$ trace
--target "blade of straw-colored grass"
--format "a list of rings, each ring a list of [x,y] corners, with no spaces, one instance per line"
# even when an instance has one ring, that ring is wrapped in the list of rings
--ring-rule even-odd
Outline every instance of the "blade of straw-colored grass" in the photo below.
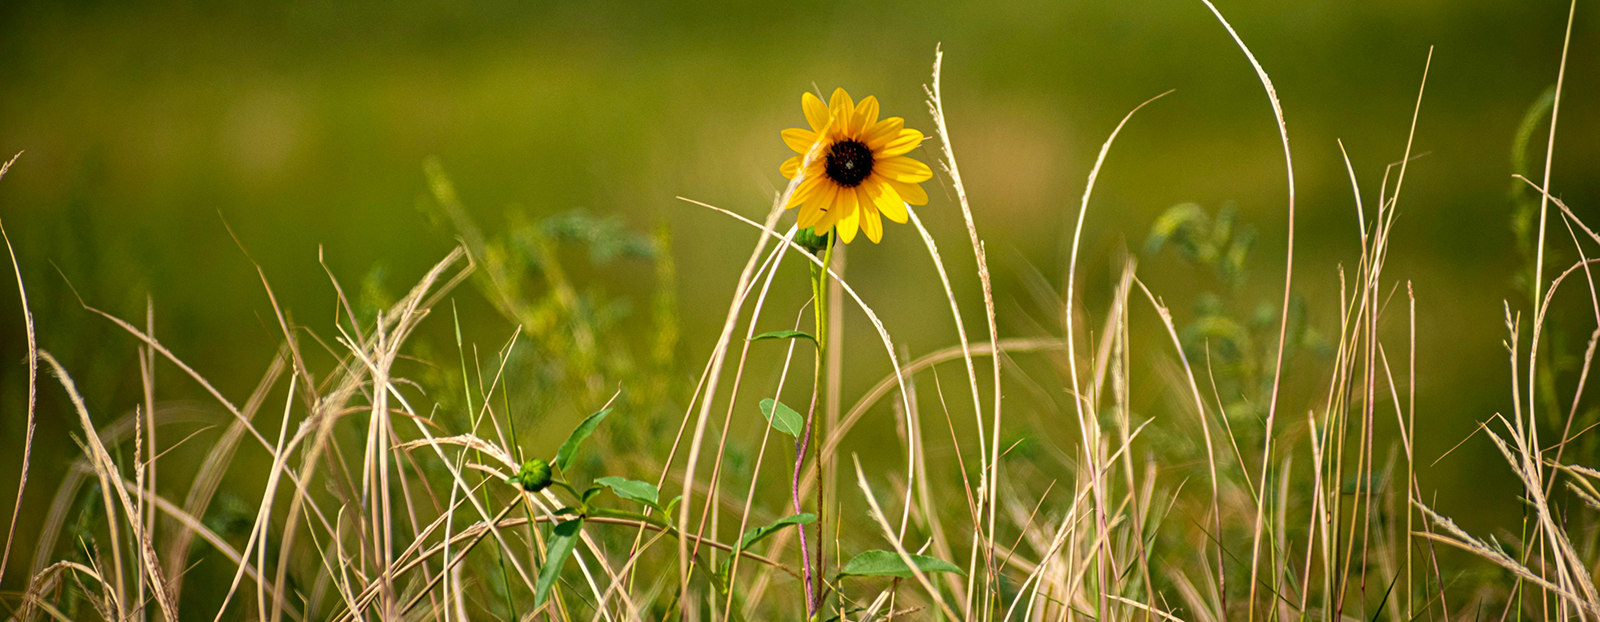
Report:
[[[664,486],[673,463],[682,444],[684,435],[688,428],[691,415],[699,404],[700,400],[707,399],[704,392],[711,372],[718,360],[719,354],[715,351],[708,358],[696,385],[685,408],[685,415],[682,419],[656,482],[657,489]],[[756,288],[755,278],[769,269],[779,253],[780,248],[772,250],[745,288],[736,292],[737,296],[748,297]],[[629,555],[637,554],[645,531],[641,530],[636,533]],[[760,591],[762,583],[758,582],[756,592]],[[628,579],[631,588],[632,582],[631,575]]]
[[[1076,359],[1073,308],[1075,296],[1076,267],[1082,232],[1089,204],[1098,175],[1117,136],[1134,114],[1147,105],[1173,92],[1169,90],[1147,100],[1130,110],[1116,126],[1102,145],[1088,177],[1073,232],[1069,258],[1064,312],[1065,336],[1070,383],[1080,431],[1088,459],[1093,463],[1096,453],[1090,427],[1099,425],[1090,418],[1097,417],[1097,413],[1086,414],[1079,384]],[[1107,520],[1104,511],[1105,501],[1097,466],[1090,470],[1090,485],[1094,491],[1096,523],[1102,541],[1106,540]],[[1099,555],[1099,582],[1100,590],[1098,612],[1106,613],[1105,591],[1109,574],[1108,551],[1102,548]],[[999,435],[998,423],[993,434]]]
[[[1026,600],[1030,612],[1037,598],[1037,592],[1044,583],[1044,578],[1061,547],[1070,540],[1078,522],[1078,509],[1094,492],[1094,487],[1079,487],[1073,499],[1067,517],[1051,538],[1049,546],[1043,552],[1040,563],[1032,570],[1017,591],[1027,590],[1029,584],[1033,583],[1033,596],[1026,599],[1015,599],[1000,619],[1009,620],[1017,607]],[[1079,590],[1082,576],[1089,564],[1088,559],[1081,564],[1073,564],[1067,559],[1067,572],[1077,577],[1065,581],[1069,594],[1069,600]],[[1097,529],[1093,536],[1091,549],[1098,548],[1107,532]],[[1107,459],[1107,463],[1113,463],[1124,454],[1131,445],[1125,444]],[[1136,438],[1151,421],[1147,421],[1130,434],[1130,438]],[[1024,613],[1023,619],[1031,619],[1032,615]]]
[[[267,481],[243,555],[247,560],[253,552],[257,555],[256,564],[258,568],[265,569],[266,534],[271,515],[271,510],[277,491],[280,474],[286,470],[287,457],[304,436],[305,428],[295,435],[293,442],[286,444],[287,434],[298,377],[291,376],[278,438],[273,450],[274,460],[269,469]],[[241,563],[218,609],[215,620],[220,621],[227,611],[227,607],[245,575],[245,565]],[[265,581],[258,577],[255,582],[257,589],[257,620],[264,620],[268,618]]]
[[[924,90],[928,97],[928,107],[932,115],[944,158],[942,165],[948,174],[955,190],[973,249],[984,300],[991,347],[997,350],[999,341],[992,285],[984,245],[978,235],[966,191],[962,182],[944,112],[941,86],[942,68],[942,50],[937,45],[931,83]],[[997,356],[993,361],[993,401],[989,456],[985,478],[979,489],[988,493],[987,511],[987,549],[986,558],[992,569],[994,562],[993,540],[998,470],[1000,428],[1002,419],[1001,361]],[[992,599],[985,599],[985,621],[992,615]],[[970,615],[972,592],[969,587],[969,601],[963,608]]]
[[[771,420],[764,428],[756,460],[752,468],[752,474],[739,524],[735,532],[740,535],[746,533],[757,487],[760,480],[761,469],[773,428]],[[736,555],[729,563],[729,568],[726,580],[728,595],[724,603],[723,622],[729,622],[734,607],[733,598],[736,593],[735,586],[738,574],[739,559]],[[788,375],[798,340],[789,340],[783,365],[779,374],[776,386],[772,393],[772,399],[776,400],[780,398]],[[794,321],[795,330],[799,330],[805,311],[803,307]],[[638,556],[630,556],[630,564]]]
[[[949,619],[958,621],[962,620],[947,604],[939,591],[930,581],[927,576],[912,559],[893,528],[889,524],[866,479],[860,464],[858,456],[852,455],[858,485],[865,496],[871,510],[871,516],[881,528],[885,539],[889,542],[916,580]]]
[[[423,424],[413,417],[412,421],[449,472],[455,485],[465,492],[473,507],[484,521],[490,521],[490,516],[480,500],[471,492],[472,488],[466,484],[459,470],[455,469],[438,445],[435,438]],[[509,453],[498,447],[480,441],[486,453],[493,455],[504,463],[515,468],[516,463]],[[533,581],[515,555],[506,555],[508,559],[530,592],[535,592]],[[409,403],[392,383],[380,386],[380,390],[384,390],[396,398],[407,412],[413,412]],[[495,537],[498,544],[506,551],[511,551],[510,543],[491,522],[490,531]],[[362,352],[355,351],[358,359],[370,369],[374,364]],[[348,612],[344,615],[355,615],[355,612]],[[404,448],[404,444],[395,448]]]
[[[974,416],[977,420],[978,445],[980,449],[980,468],[983,473],[988,471],[988,455],[984,448],[987,444],[986,435],[982,419],[983,409],[971,347],[962,316],[945,267],[935,241],[914,210],[907,210],[910,220],[917,229],[934,264],[950,306],[952,317],[955,323],[960,352],[968,379],[968,384],[973,402]],[[977,569],[975,565],[968,568],[969,591],[970,583],[977,574]]]
[[[1205,440],[1209,473],[1211,481],[1213,526],[1218,540],[1217,547],[1216,566],[1220,581],[1223,570],[1223,561],[1220,496],[1215,453],[1206,409],[1190,364],[1184,351],[1182,343],[1178,335],[1170,312],[1136,276],[1133,282],[1138,285],[1157,312],[1175,349],[1187,378]],[[1224,615],[1226,611],[1225,598],[1219,587],[1220,602]]]
[[[1563,432],[1561,441],[1556,447],[1556,461],[1559,462],[1571,434],[1571,427],[1576,418],[1577,412],[1595,353],[1597,342],[1600,342],[1600,299],[1597,295],[1592,273],[1589,268],[1589,261],[1571,228],[1573,222],[1581,228],[1593,239],[1600,243],[1600,237],[1591,230],[1558,198],[1550,195],[1546,189],[1519,175],[1513,175],[1537,190],[1561,209],[1568,229],[1580,258],[1578,265],[1583,266],[1589,287],[1591,303],[1596,315],[1597,329],[1590,339],[1586,348],[1570,411]],[[1552,282],[1551,290],[1555,288],[1555,283],[1565,278],[1573,269],[1569,269]],[[1547,496],[1553,484],[1553,480],[1545,486]]]
[[[268,393],[287,366],[287,352],[281,348],[241,410],[245,420],[235,420],[214,444],[191,482],[183,507],[188,515],[203,515],[224,476],[236,449],[245,432],[245,427],[264,401]],[[168,573],[173,576],[172,587],[175,599],[180,592],[183,582],[183,565],[188,559],[192,533],[180,530],[167,542],[166,555],[169,564]]]
[[[257,272],[280,329],[284,333],[285,342],[294,362],[293,371],[302,375],[303,382],[301,390],[305,392],[303,399],[308,406],[315,404],[319,397],[316,393],[314,382],[300,352],[294,330],[284,314],[267,277],[264,268],[253,258],[225,219],[221,219],[223,226],[235,243],[240,252]],[[147,334],[154,336],[153,325]]]
[[[147,439],[142,444],[148,449],[145,457],[141,459],[136,451],[135,458],[139,463],[136,473],[140,482],[147,485],[150,496],[154,497],[157,478],[158,447],[154,414],[154,368],[155,360],[153,351],[146,346],[139,348],[138,357],[141,374],[141,386],[143,397],[144,428],[142,434]],[[154,540],[156,511],[153,506],[147,507],[142,495],[135,499],[139,510],[142,514],[140,518],[144,523],[144,532]],[[153,297],[147,294],[146,305],[146,333],[154,335]],[[143,603],[145,584],[141,579],[139,597]],[[142,490],[146,489],[144,485],[135,487]]]
[[[1248,59],[1261,82],[1273,109],[1284,150],[1287,176],[1287,224],[1286,263],[1278,345],[1275,360],[1272,386],[1267,406],[1268,414],[1265,425],[1261,486],[1266,486],[1266,471],[1270,459],[1276,409],[1280,388],[1289,317],[1294,258],[1295,210],[1295,182],[1292,157],[1283,110],[1270,78],[1241,38],[1210,0],[1201,0],[1221,23]],[[1257,569],[1264,512],[1264,506],[1258,503],[1253,534],[1250,586],[1249,619],[1254,620]],[[1221,574],[1219,562],[1219,581],[1225,581]],[[1259,491],[1256,498],[1261,498]]]
[[[777,251],[750,312],[745,338],[742,343],[733,381],[729,390],[728,404],[718,442],[710,480],[707,484],[708,493],[701,514],[700,524],[695,533],[697,538],[703,536],[708,523],[714,523],[714,504],[719,490],[728,437],[750,351],[757,326],[771,287],[789,247],[781,244]],[[691,560],[698,556],[698,544],[690,553]],[[779,392],[773,395],[775,400],[781,397],[781,382]],[[744,527],[742,523],[737,533],[744,533]],[[803,461],[803,455],[795,459]]]
[[[1393,194],[1390,199],[1388,220],[1381,223],[1380,235],[1372,254],[1374,260],[1370,268],[1372,286],[1376,287],[1387,252],[1393,221],[1398,210],[1396,209],[1409,163],[1412,159],[1412,148],[1421,105],[1431,64],[1433,49],[1430,45],[1421,80],[1408,135],[1405,152],[1400,162],[1400,168]],[[1369,392],[1365,407],[1370,417],[1375,399],[1375,380],[1376,365],[1370,361],[1375,349],[1381,357],[1382,351],[1377,342],[1377,311],[1374,306],[1369,322]],[[1409,536],[1405,545],[1407,553],[1406,573],[1407,577],[1406,589],[1408,616],[1412,598]],[[1412,444],[1409,433],[1405,433],[1408,470],[1409,474],[1414,467]],[[1409,508],[1413,479],[1408,475],[1407,483]],[[1397,396],[1395,401],[1396,417],[1400,417],[1401,412]],[[1369,448],[1367,452],[1370,466],[1372,453]],[[1371,475],[1369,466],[1367,478],[1369,488]],[[1371,499],[1369,494],[1367,501],[1369,516]],[[1369,445],[1371,441],[1371,430],[1369,425],[1368,431]],[[1410,514],[1408,509],[1407,520],[1409,534]],[[1388,365],[1385,357],[1383,364],[1387,373]],[[1390,386],[1393,392],[1394,384],[1391,376]],[[1380,221],[1383,207],[1380,203]],[[1407,429],[1402,420],[1402,429]]]
[[[38,357],[49,365],[67,392],[84,428],[86,443],[91,452],[92,463],[103,487],[115,492],[132,531],[131,535],[140,545],[138,556],[143,572],[147,573],[156,602],[167,620],[177,620],[175,605],[170,599],[151,541],[141,528],[141,516],[137,513],[113,461],[100,439],[74,382],[54,357],[44,350],[37,350]],[[108,522],[116,523],[115,513],[108,508]],[[126,611],[118,615],[127,615]]]
[[[1182,619],[1143,603],[1115,595],[1110,595],[1109,598],[1148,612],[1164,619],[1174,622],[1183,622]]]
[[[1538,550],[1542,568],[1544,556],[1543,542],[1546,535],[1555,553],[1557,594],[1568,594],[1564,554],[1558,547],[1565,534],[1554,528],[1549,519],[1543,496],[1543,485],[1539,464],[1530,457],[1537,455],[1536,422],[1531,408],[1525,409],[1522,400],[1519,342],[1520,313],[1513,316],[1508,302],[1503,302],[1505,324],[1510,337],[1506,342],[1512,376],[1512,390],[1514,415],[1508,423],[1498,414],[1516,445],[1515,456],[1507,442],[1486,428],[1485,433],[1500,451],[1513,472],[1521,481],[1535,514],[1534,533],[1524,535],[1521,564],[1525,564],[1534,551]],[[1535,350],[1529,355],[1530,369],[1536,359],[1536,349],[1539,339],[1535,335],[1531,342]],[[1536,315],[1534,323],[1536,333],[1542,325],[1542,315]],[[1545,302],[1547,306],[1553,290],[1546,292]],[[1536,544],[1531,546],[1526,543],[1531,540]]]
[[[1413,504],[1417,497],[1418,487],[1415,472],[1415,447],[1409,442],[1406,448],[1407,471],[1406,528],[1404,543],[1406,551],[1406,583],[1407,605],[1405,616],[1409,619],[1415,617],[1415,592],[1412,562],[1411,532],[1413,531]],[[1406,435],[1410,440],[1415,438],[1416,360],[1416,301],[1411,281],[1407,280],[1408,306],[1408,386],[1406,418]]]
[[[1560,281],[1552,281],[1535,318],[1528,359],[1530,391],[1526,429],[1521,428],[1523,416],[1517,416],[1518,428],[1514,433],[1522,463],[1521,468],[1513,468],[1521,474],[1543,530],[1548,536],[1557,570],[1564,579],[1569,573],[1591,609],[1600,612],[1600,596],[1584,563],[1570,542],[1564,530],[1560,529],[1552,516],[1546,492],[1548,486],[1543,477],[1538,456],[1541,451],[1538,441],[1532,385],[1537,364],[1537,350],[1547,312]],[[1583,260],[1558,277],[1563,279],[1580,267],[1587,269],[1589,260]]]
[[[1571,0],[1554,96],[1552,104],[1549,134],[1547,145],[1542,187],[1549,188],[1551,179],[1556,131],[1570,43],[1577,0]],[[1541,197],[1539,225],[1536,244],[1536,259],[1533,292],[1533,302],[1536,306],[1541,298],[1547,213],[1549,195],[1544,193]]]
[[[753,280],[757,263],[768,242],[767,236],[762,236],[757,242],[740,274],[735,290],[736,294],[730,303],[712,358],[703,397],[701,401],[686,461],[683,489],[683,500],[679,508],[678,525],[687,525],[692,505],[696,470],[712,403],[715,398],[723,364],[732,333],[737,323],[745,298],[742,294]],[[688,598],[690,559],[690,546],[688,540],[680,538],[678,542],[679,592],[680,603],[687,608]],[[768,214],[764,229],[770,231],[780,217],[795,184],[792,180],[788,188],[776,198]],[[812,581],[806,580],[808,614],[815,610]],[[807,561],[806,573],[810,572]],[[669,463],[663,468],[671,468]]]
[[[1431,522],[1450,534],[1449,536],[1424,532],[1415,535],[1453,546],[1474,554],[1501,566],[1522,580],[1532,583],[1552,592],[1576,604],[1586,606],[1578,595],[1566,590],[1538,575],[1499,549],[1470,536],[1450,519],[1440,515],[1425,504],[1419,502],[1418,507]]]
[[[167,499],[157,496],[147,496],[145,500],[149,505],[170,517],[185,530],[191,531],[236,565],[243,567],[246,576],[255,581],[263,581],[264,579],[258,568],[250,563],[242,554],[201,520]],[[290,607],[284,607],[288,616],[297,621],[303,619],[302,613]],[[278,593],[269,586],[267,594],[282,601]],[[132,482],[124,481],[124,486],[137,490],[131,486]],[[148,491],[138,491],[142,495],[148,495]]]
[[[29,580],[29,588],[23,595],[21,606],[16,619],[27,621],[33,619],[31,607],[36,606],[43,608],[54,618],[71,622],[68,618],[49,603],[43,600],[43,594],[58,582],[59,574],[67,570],[74,570],[87,575],[105,587],[107,582],[96,569],[71,561],[58,561],[34,574],[33,578]]]
[[[987,443],[983,420],[983,410],[971,347],[958,304],[945,267],[934,240],[915,210],[907,210],[908,215],[921,236],[941,280],[956,327],[961,357],[963,360],[973,403],[980,456],[980,473],[988,473],[988,455],[985,447]],[[974,516],[974,537],[968,563],[965,587],[956,591],[963,603],[963,612],[970,615],[971,601],[969,596],[979,575],[977,564],[979,544],[984,540],[980,516]],[[959,583],[960,577],[946,577],[953,584]],[[967,491],[969,499],[973,497],[973,490]],[[1000,386],[996,385],[995,389],[997,394]],[[940,543],[944,542],[941,533]]]
[[[0,238],[4,239],[17,281],[25,328],[27,351],[28,380],[24,443],[15,503],[8,529],[4,551],[0,555],[0,581],[4,578],[27,483],[33,439],[36,427],[35,410],[37,391],[37,347],[34,323],[21,273],[9,237],[0,225]],[[0,168],[1,178],[21,154],[20,152]]]

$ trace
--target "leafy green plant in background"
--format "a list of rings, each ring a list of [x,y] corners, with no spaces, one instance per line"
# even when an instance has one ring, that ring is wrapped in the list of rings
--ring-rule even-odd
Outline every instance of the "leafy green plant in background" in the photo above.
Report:
[[[1211,278],[1212,288],[1197,295],[1193,308],[1194,318],[1181,327],[1179,334],[1189,359],[1202,367],[1206,380],[1215,381],[1216,395],[1229,419],[1238,422],[1260,422],[1265,415],[1265,400],[1271,384],[1270,365],[1276,349],[1278,310],[1274,302],[1250,298],[1246,286],[1249,274],[1249,260],[1257,235],[1254,227],[1238,222],[1237,211],[1230,203],[1211,213],[1197,203],[1182,203],[1166,209],[1153,224],[1144,244],[1144,254],[1153,257],[1166,248],[1173,248],[1183,261]],[[1303,349],[1324,357],[1331,350],[1327,339],[1307,322],[1305,297],[1296,294],[1290,301],[1289,327],[1284,354],[1286,362]]]
[[[676,304],[676,268],[671,255],[671,236],[664,226],[647,235],[628,230],[616,217],[597,217],[582,211],[568,211],[533,220],[518,208],[507,209],[505,225],[488,237],[469,214],[441,162],[432,158],[423,166],[431,194],[418,205],[440,228],[459,239],[479,265],[471,281],[500,314],[528,336],[511,354],[510,368],[519,378],[518,390],[535,411],[583,411],[583,405],[599,402],[618,386],[627,386],[621,402],[634,412],[650,413],[641,424],[614,431],[623,454],[659,450],[658,418],[677,396],[672,393],[679,326]],[[623,322],[634,315],[631,301],[596,287],[580,287],[571,280],[568,249],[579,250],[590,266],[604,267],[624,261],[628,267],[647,266],[655,283],[648,331],[625,331]]]
[[[1544,301],[1535,299],[1537,228],[1542,195],[1528,180],[1539,183],[1542,170],[1530,158],[1530,150],[1545,147],[1538,130],[1547,129],[1556,94],[1556,87],[1552,85],[1530,104],[1516,130],[1512,143],[1510,162],[1513,177],[1506,194],[1510,205],[1510,227],[1522,266],[1512,279],[1513,286],[1529,298],[1536,310]],[[1555,313],[1546,319],[1547,344],[1539,350],[1540,361],[1534,386],[1547,426],[1556,427],[1564,420],[1564,411],[1558,396],[1558,382],[1581,371],[1584,343],[1591,337],[1568,328],[1574,322],[1563,314]],[[1566,239],[1572,225],[1558,207],[1548,205],[1549,233],[1556,240]],[[1577,259],[1563,244],[1547,244],[1545,250],[1546,268],[1568,265]],[[1594,420],[1600,413],[1588,408],[1577,423],[1581,428]]]

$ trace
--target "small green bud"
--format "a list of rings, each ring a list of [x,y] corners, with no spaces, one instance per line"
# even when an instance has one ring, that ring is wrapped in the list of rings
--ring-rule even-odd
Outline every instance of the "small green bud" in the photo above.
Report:
[[[544,460],[536,458],[524,463],[518,473],[507,481],[521,486],[526,492],[539,492],[550,486],[552,482],[552,471],[549,463]]]
[[[815,232],[814,228],[805,228],[797,232],[794,239],[795,243],[815,254],[819,254],[825,250],[828,244],[829,239],[833,234],[832,230],[825,234],[819,235]]]

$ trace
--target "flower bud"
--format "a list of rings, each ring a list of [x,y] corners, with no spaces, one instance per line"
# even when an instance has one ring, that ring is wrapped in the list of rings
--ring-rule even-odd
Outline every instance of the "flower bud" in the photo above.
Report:
[[[536,458],[524,463],[518,473],[507,481],[519,485],[527,492],[541,492],[552,483],[552,471],[549,463],[544,460]]]
[[[825,250],[828,244],[829,239],[833,234],[831,230],[827,233],[819,235],[815,232],[814,228],[805,228],[797,232],[794,238],[795,243],[815,254],[819,254]]]

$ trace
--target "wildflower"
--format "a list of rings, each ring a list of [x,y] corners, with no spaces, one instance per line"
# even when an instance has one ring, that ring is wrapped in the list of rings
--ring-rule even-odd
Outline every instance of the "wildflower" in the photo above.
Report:
[[[837,226],[840,240],[849,244],[860,230],[874,243],[880,242],[883,231],[881,216],[900,224],[907,222],[907,205],[925,205],[928,197],[919,184],[933,176],[928,165],[905,156],[925,138],[918,130],[904,128],[904,118],[894,116],[879,121],[879,102],[871,95],[856,104],[842,88],[835,91],[827,105],[811,93],[802,94],[802,108],[811,129],[793,128],[782,131],[784,142],[799,155],[790,158],[779,168],[786,178],[793,179],[803,172],[803,180],[793,193],[786,208],[800,207],[797,226],[812,229],[820,236]]]

